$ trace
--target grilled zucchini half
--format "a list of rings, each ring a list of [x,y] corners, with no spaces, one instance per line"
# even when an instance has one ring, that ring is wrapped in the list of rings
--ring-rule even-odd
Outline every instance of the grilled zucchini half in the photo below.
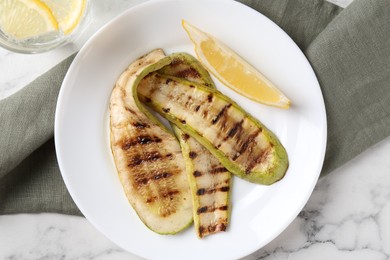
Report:
[[[288,157],[285,149],[276,136],[259,121],[245,111],[232,100],[217,90],[180,78],[155,73],[151,73],[141,81],[138,88],[139,98],[147,103],[163,116],[189,135],[193,137],[204,146],[232,173],[251,182],[268,185],[273,184],[284,176],[288,167]]]
[[[209,152],[204,146],[174,125],[171,125],[180,142],[182,150],[186,163],[186,168],[192,194],[194,223],[196,234],[200,238],[222,231],[225,231],[229,223],[231,203],[230,204],[231,175],[229,171],[220,163],[218,159]],[[193,56],[185,53],[177,53],[169,55],[172,60],[170,64],[158,70],[158,73],[183,78],[203,85],[211,88],[215,88],[214,84],[209,74]]]
[[[137,95],[137,87],[142,78],[152,72],[170,63],[168,59],[163,59],[165,55],[162,50],[158,49],[142,57],[131,64],[119,78],[112,92],[110,100],[110,129],[111,149],[119,177],[125,193],[130,203],[144,224],[153,231],[162,234],[174,234],[184,229],[192,223],[192,200],[186,172],[185,163],[179,143],[174,134],[162,125],[139,101]]]

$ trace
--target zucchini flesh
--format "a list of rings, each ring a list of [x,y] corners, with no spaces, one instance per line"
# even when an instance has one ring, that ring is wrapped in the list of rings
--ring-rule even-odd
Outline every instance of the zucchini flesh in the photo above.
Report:
[[[222,231],[226,230],[229,222],[230,214],[230,202],[231,174],[224,166],[220,164],[219,160],[214,156],[196,140],[176,127],[174,129],[181,144],[183,155],[186,161],[186,166],[192,194],[194,223],[196,234],[201,238]]]
[[[276,136],[261,123],[241,108],[233,101],[217,90],[180,78],[152,73],[141,81],[138,88],[139,98],[145,102],[187,134],[193,137],[208,149],[232,173],[242,178],[255,183],[269,185],[281,179],[287,170],[288,166],[288,159],[286,151]]]
[[[165,56],[162,50],[155,50],[131,64],[118,80],[110,98],[110,133],[111,149],[121,184],[130,203],[144,224],[152,230],[161,234],[174,234],[189,226],[192,222],[192,206],[191,195],[187,178],[184,160],[179,143],[172,132],[168,131],[139,101],[137,95],[137,87],[140,80],[148,74],[168,64],[169,60],[163,59]]]
[[[200,238],[222,231],[225,231],[228,225],[230,216],[230,202],[231,174],[212,154],[195,139],[184,132],[174,125],[171,126],[179,140],[186,163],[186,168],[192,194],[194,223],[196,234]],[[214,84],[208,73],[196,59],[190,55],[185,53],[177,53],[169,56],[173,59],[170,64],[157,71],[159,73],[182,78],[198,83],[214,89]]]

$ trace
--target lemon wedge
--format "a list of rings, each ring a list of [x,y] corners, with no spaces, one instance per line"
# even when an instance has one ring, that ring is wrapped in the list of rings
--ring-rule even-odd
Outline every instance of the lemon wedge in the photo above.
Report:
[[[290,107],[290,101],[274,84],[236,53],[220,41],[209,34],[202,31],[194,26],[183,20],[182,25],[195,46],[195,51],[198,58],[203,65],[219,80],[224,84],[238,93],[257,102],[286,109]]]
[[[49,32],[58,30],[58,24],[50,9],[45,4],[38,0],[0,0],[0,30],[5,34],[18,40],[22,40],[28,38],[41,35]]]
[[[65,35],[71,33],[77,26],[80,22],[86,8],[86,0],[40,0],[43,2],[50,8],[59,25],[59,27]]]

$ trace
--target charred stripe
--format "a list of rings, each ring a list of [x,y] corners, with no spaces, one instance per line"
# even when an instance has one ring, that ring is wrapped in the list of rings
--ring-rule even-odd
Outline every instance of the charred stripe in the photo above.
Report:
[[[235,134],[240,133],[242,129],[242,125],[244,120],[240,120],[242,121],[235,123],[233,127],[231,128],[227,134],[227,135],[224,139],[225,142],[228,138],[232,138]]]
[[[225,172],[228,170],[224,167],[217,167],[210,170],[211,175],[212,174],[216,174]]]
[[[203,175],[202,174],[200,171],[195,170],[193,173],[194,178],[195,177],[199,177]]]
[[[144,145],[152,143],[159,143],[163,140],[161,138],[154,136],[154,137],[146,135],[140,135],[135,138],[129,139],[124,140],[122,144],[122,148],[123,150],[127,150],[131,147],[137,145]]]
[[[272,147],[273,146],[269,146],[261,152],[259,156],[255,159],[250,161],[248,165],[245,170],[245,173],[248,174],[250,173],[253,168],[257,165],[262,163],[271,151]]]
[[[261,129],[257,129],[254,133],[248,136],[246,140],[245,140],[241,146],[240,150],[238,152],[237,157],[236,154],[233,158],[233,160],[235,160],[240,156],[247,150],[250,145],[253,145],[253,142],[257,136],[261,133]]]
[[[129,161],[128,166],[131,167],[137,166],[144,163],[145,162],[151,162],[163,159],[170,159],[170,158],[166,156],[162,156],[158,151],[154,151],[150,152],[146,152],[141,158],[141,155],[137,154],[130,158],[129,157]]]
[[[188,140],[190,136],[188,134],[184,133],[183,135],[182,133],[182,138],[185,142],[186,141]]]
[[[185,69],[181,71],[179,71],[176,75],[177,77],[182,78],[190,78],[197,79],[201,77],[201,76],[198,72],[198,71],[193,68],[189,68]]]
[[[213,99],[213,95],[211,92],[209,95],[208,93],[207,99],[209,103],[211,103]]]
[[[231,189],[230,188],[229,186],[224,186],[219,188],[215,188],[209,189],[201,188],[197,190],[196,194],[200,196],[206,194],[210,194],[218,192],[227,192]]]
[[[196,158],[198,154],[196,152],[192,151],[190,153],[189,151],[189,156],[191,159],[195,159]]]
[[[137,185],[142,186],[147,184],[150,180],[154,180],[156,181],[162,179],[168,178],[172,176],[172,173],[166,172],[158,172],[149,174],[146,176],[143,174],[142,174],[135,176],[135,181]]]
[[[181,192],[178,190],[170,190],[162,193],[161,192],[161,197],[163,198],[172,197],[172,196],[177,194]],[[153,196],[146,199],[147,204],[148,203],[151,203],[157,201],[159,198],[159,196]]]
[[[226,205],[217,207],[211,206],[207,206],[199,207],[197,210],[197,214],[210,213],[218,210],[222,211],[226,211],[228,210],[228,206]]]
[[[230,103],[226,105],[225,105],[215,117],[213,118],[211,123],[214,124],[216,124],[219,120],[221,116],[224,116],[227,111],[231,106],[232,104]]]

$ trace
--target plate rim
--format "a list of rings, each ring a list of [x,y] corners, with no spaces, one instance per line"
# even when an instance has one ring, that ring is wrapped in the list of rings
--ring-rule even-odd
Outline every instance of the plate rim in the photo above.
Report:
[[[59,137],[61,131],[59,127],[61,123],[59,120],[63,111],[61,111],[61,107],[63,107],[65,87],[71,79],[73,72],[83,58],[86,49],[94,42],[95,38],[106,30],[119,20],[135,11],[139,9],[146,8],[150,5],[160,4],[166,2],[183,2],[187,0],[150,0],[131,7],[117,15],[96,31],[86,42],[79,51],[68,69],[61,86],[58,97],[55,111],[54,134],[55,149],[58,163],[63,180],[69,193],[76,205],[88,221],[101,233],[120,247],[127,251],[123,246],[115,241],[104,232],[99,223],[96,223],[94,219],[89,217],[89,213],[85,214],[86,210],[81,202],[70,184],[69,176],[60,169],[64,169],[61,152],[62,152],[58,146],[60,142]],[[311,73],[317,84],[314,87],[318,88],[321,102],[320,107],[322,111],[322,127],[321,131],[323,132],[322,145],[321,153],[317,155],[321,163],[317,165],[316,176],[308,186],[310,190],[302,201],[301,206],[296,208],[295,212],[291,212],[291,217],[273,233],[275,235],[269,238],[267,242],[263,245],[260,245],[252,251],[240,256],[242,257],[246,256],[265,246],[278,236],[291,224],[307,203],[314,190],[315,185],[318,181],[324,162],[326,152],[327,140],[327,114],[323,94],[317,77],[309,61],[302,51],[289,35],[274,22],[266,16],[254,9],[240,2],[229,0],[229,2],[233,2],[239,6],[264,17],[268,22],[272,23],[275,28],[280,31],[289,42],[289,44],[293,45],[308,64],[311,70]],[[214,0],[212,1],[224,3],[224,0]],[[144,257],[134,252],[129,252],[137,256]]]

